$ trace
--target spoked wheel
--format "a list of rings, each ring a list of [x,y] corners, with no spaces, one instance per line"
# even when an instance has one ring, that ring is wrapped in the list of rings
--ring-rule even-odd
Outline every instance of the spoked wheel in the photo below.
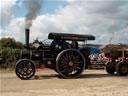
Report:
[[[108,62],[106,65],[106,72],[110,74],[114,74],[115,70],[115,65],[114,67],[112,62]]]
[[[17,76],[21,79],[26,80],[31,78],[35,73],[36,69],[34,65],[30,60],[26,59],[21,59],[23,60],[19,60],[16,64],[15,71]]]
[[[79,76],[80,76],[80,75],[83,71],[85,68],[85,60],[83,54],[77,50],[73,49],[67,49],[63,51],[57,56],[57,58],[56,67],[57,71],[62,77],[67,78],[75,78]]]
[[[119,62],[116,67],[117,74],[121,76],[126,76],[128,73],[128,63],[126,62]]]

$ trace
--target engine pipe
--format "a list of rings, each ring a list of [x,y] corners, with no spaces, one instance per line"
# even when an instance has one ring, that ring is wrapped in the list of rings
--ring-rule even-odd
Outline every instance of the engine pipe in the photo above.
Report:
[[[29,46],[29,32],[30,30],[29,29],[25,29],[25,46],[28,50]]]

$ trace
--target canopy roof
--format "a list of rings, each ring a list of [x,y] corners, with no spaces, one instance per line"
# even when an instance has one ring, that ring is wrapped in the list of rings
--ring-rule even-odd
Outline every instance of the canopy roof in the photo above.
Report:
[[[74,34],[62,33],[49,33],[48,38],[49,39],[54,39],[67,40],[73,40],[80,41],[91,40],[95,40],[95,36],[91,35],[84,35],[80,34],[82,35],[78,34]]]

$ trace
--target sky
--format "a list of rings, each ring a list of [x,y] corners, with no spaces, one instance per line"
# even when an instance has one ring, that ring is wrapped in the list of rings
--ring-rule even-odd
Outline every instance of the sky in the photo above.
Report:
[[[30,42],[32,42],[37,38],[41,41],[47,39],[48,35],[50,32],[65,33],[71,33],[89,35],[94,35],[97,39],[93,41],[89,41],[89,43],[98,44],[110,44],[108,43],[115,44],[120,44],[118,43],[128,44],[128,0],[40,0],[44,2],[40,2],[41,7],[36,14],[32,21],[32,25],[30,28]],[[16,39],[18,41],[20,41],[24,43],[24,37],[25,31],[24,33],[25,27],[25,17],[27,13],[28,15],[28,10],[26,6],[26,1],[29,1],[31,5],[32,4],[34,3],[30,1],[37,1],[35,0],[0,0],[0,38],[8,37],[12,37]]]

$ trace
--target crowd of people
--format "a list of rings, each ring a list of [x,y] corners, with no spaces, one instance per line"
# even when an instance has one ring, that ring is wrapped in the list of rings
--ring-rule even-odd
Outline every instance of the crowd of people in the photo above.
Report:
[[[105,53],[99,53],[101,54],[96,53],[98,54],[91,54],[89,57],[91,61],[106,61],[107,58],[106,57],[104,54]]]

